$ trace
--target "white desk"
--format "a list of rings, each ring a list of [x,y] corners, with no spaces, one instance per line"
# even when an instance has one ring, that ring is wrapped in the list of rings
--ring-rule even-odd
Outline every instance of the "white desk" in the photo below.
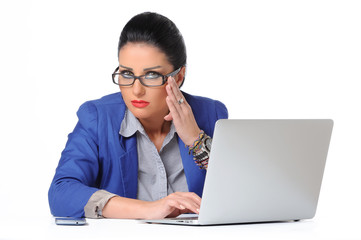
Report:
[[[334,220],[320,219],[306,220],[298,222],[273,223],[259,224],[247,224],[199,227],[193,226],[181,226],[150,224],[145,224],[135,220],[126,220],[104,219],[99,220],[91,219],[87,219],[88,224],[85,226],[59,226],[55,225],[53,217],[50,216],[42,218],[30,217],[7,219],[0,219],[0,239],[70,239],[144,239],[148,240],[153,239],[203,239],[207,238],[224,240],[233,239],[276,239],[280,240],[285,239],[289,240],[306,239],[308,240],[313,239],[361,239],[360,222],[335,219]]]

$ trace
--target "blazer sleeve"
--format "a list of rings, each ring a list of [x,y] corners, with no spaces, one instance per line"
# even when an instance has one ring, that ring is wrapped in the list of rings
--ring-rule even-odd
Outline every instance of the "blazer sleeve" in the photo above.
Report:
[[[61,216],[80,217],[84,216],[84,207],[94,192],[100,189],[96,188],[99,169],[98,156],[97,117],[97,110],[93,103],[87,102],[80,107],[77,113],[79,120],[73,132],[69,134],[66,146],[62,153],[56,172],[48,193],[49,202],[51,213],[55,216]]]

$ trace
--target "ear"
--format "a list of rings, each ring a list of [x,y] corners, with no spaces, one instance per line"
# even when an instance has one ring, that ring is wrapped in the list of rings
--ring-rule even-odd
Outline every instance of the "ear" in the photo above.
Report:
[[[175,79],[178,86],[179,87],[181,86],[184,80],[186,71],[186,67],[184,66],[183,66],[180,71],[177,75]]]

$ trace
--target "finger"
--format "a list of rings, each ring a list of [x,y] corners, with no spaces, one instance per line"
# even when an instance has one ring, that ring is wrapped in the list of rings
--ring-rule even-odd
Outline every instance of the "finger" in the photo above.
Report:
[[[197,194],[193,193],[189,193],[191,198],[196,201],[196,202],[200,207],[201,203],[201,199]]]
[[[194,196],[195,194],[194,195],[190,193],[176,193],[177,197],[177,201],[180,203],[180,207],[182,210],[184,206],[185,208],[183,209],[188,209],[195,213],[199,213],[200,206],[200,202],[198,198]]]
[[[175,80],[175,78],[170,76],[168,81],[173,92],[174,92],[175,96],[180,97],[181,93],[179,88]]]
[[[167,85],[166,88],[167,94],[169,99],[172,103],[174,105],[174,109],[172,110],[181,111],[181,107],[179,106],[180,104],[178,102],[177,98],[174,93],[172,89],[171,85]]]
[[[201,203],[201,199],[196,193],[192,192],[175,192],[174,194],[178,195],[180,197],[186,197],[195,201],[200,205]]]
[[[167,86],[167,91],[168,95],[166,99],[167,99],[167,104],[169,108],[171,114],[175,124],[181,124],[184,119],[185,115],[184,115],[186,108],[182,109],[182,105],[185,103],[179,104],[179,103],[175,96],[173,91],[171,90],[170,86]]]
[[[169,200],[168,205],[171,209],[171,211],[174,211],[176,209],[180,211],[185,211],[190,208],[186,207],[186,206],[190,206],[190,205],[183,201],[179,199],[174,199],[170,201]]]
[[[175,96],[178,104],[181,106],[183,105],[183,106],[187,105],[187,103],[184,97],[177,84],[178,83],[176,83],[174,78],[171,78],[174,80],[170,82],[173,82],[172,86],[171,84],[172,90]],[[178,101],[181,99],[183,99],[183,103],[181,104],[178,103]]]
[[[166,98],[166,102],[170,111],[170,113],[172,117],[173,120],[176,121],[180,119],[180,113],[179,113],[180,111],[174,103],[175,102],[171,100],[170,96],[167,96]]]
[[[184,209],[186,210],[180,210],[180,214],[191,213],[193,212],[188,209]]]
[[[180,108],[183,103],[184,103],[185,105],[186,103],[186,102],[183,95],[180,90],[173,77],[170,77],[170,81],[169,79],[170,85],[169,84],[171,92],[169,95],[173,95],[174,97],[174,102],[178,104]],[[183,99],[183,102],[182,104],[179,104],[178,100]]]
[[[172,121],[173,119],[171,112],[168,113],[170,114],[168,114],[163,118],[167,121]]]
[[[200,205],[196,204],[195,203],[195,202],[184,201],[181,206],[184,206],[184,209],[187,209],[193,212],[198,214],[200,210],[198,209],[200,209]]]
[[[187,198],[191,200],[190,201],[194,202],[194,203],[197,207],[199,210],[201,203],[201,199],[197,194],[193,193],[187,193]]]
[[[201,207],[197,204],[195,204],[195,202],[187,200],[188,199],[178,199],[176,204],[171,207],[174,207],[178,209],[182,212],[186,212],[190,211],[194,213],[199,213],[199,208]]]

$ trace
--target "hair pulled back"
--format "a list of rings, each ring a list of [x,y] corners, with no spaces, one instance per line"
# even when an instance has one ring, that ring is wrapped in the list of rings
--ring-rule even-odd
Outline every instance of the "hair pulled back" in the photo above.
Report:
[[[130,19],[123,29],[120,36],[118,46],[118,54],[123,46],[129,42],[133,43],[142,42],[152,45],[158,48],[167,56],[168,60],[173,66],[174,70],[182,66],[185,66],[187,57],[186,53],[186,49],[183,37],[176,25],[168,18],[159,14],[151,12],[145,12],[140,14],[139,14]]]

